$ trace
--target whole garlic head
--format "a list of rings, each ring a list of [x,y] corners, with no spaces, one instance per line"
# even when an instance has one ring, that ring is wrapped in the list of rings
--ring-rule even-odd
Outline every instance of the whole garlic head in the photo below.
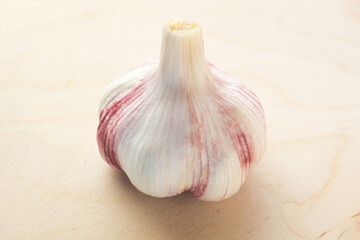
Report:
[[[143,62],[135,69],[120,78],[107,87],[100,104],[100,120],[97,136],[98,143],[101,155],[112,167],[125,172],[134,186],[144,193],[156,197],[167,197],[190,191],[201,200],[216,201],[225,199],[235,194],[243,183],[251,166],[258,162],[264,153],[266,140],[264,113],[258,98],[246,86],[217,69],[205,60],[203,41],[200,26],[196,23],[189,22],[181,19],[168,21],[163,28],[162,44],[160,60],[151,58]]]

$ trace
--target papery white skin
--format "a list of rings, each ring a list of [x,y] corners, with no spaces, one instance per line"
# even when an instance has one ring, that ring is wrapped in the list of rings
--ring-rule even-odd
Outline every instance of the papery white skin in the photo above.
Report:
[[[265,151],[266,139],[264,113],[257,97],[243,84],[221,72],[205,60],[201,28],[195,23],[190,23],[183,20],[171,20],[164,26],[162,47],[160,59],[150,58],[133,70],[120,78],[107,87],[100,104],[100,122],[98,130],[98,142],[100,151],[104,159],[112,166],[125,172],[134,186],[142,192],[155,197],[166,197],[176,195],[188,190],[202,200],[217,201],[228,198],[236,193],[245,180],[251,166],[259,161]]]

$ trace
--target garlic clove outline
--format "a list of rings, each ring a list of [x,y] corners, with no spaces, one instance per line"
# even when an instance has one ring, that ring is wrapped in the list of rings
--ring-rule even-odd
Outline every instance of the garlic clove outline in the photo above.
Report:
[[[234,195],[245,181],[251,167],[259,161],[264,153],[266,144],[266,136],[264,112],[259,100],[253,92],[239,81],[222,72],[206,61],[201,30],[199,24],[181,19],[167,21],[163,29],[160,59],[156,58],[148,58],[136,68],[109,85],[104,92],[100,105],[100,120],[97,137],[100,152],[103,158],[114,168],[125,172],[134,186],[144,193],[156,197],[167,197],[190,191],[201,200],[212,201],[219,201]]]

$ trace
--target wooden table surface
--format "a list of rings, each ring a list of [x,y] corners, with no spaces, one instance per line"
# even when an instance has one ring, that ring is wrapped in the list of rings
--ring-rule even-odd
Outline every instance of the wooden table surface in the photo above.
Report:
[[[295,1],[281,0],[269,1],[253,0],[231,1],[104,0],[4,1],[0,5],[0,239],[12,240],[23,239],[236,239],[294,240],[299,239],[331,239],[352,240],[360,238],[360,0],[305,0]],[[244,80],[258,95],[262,101],[267,116],[268,146],[265,156],[251,173],[239,193],[227,200],[217,203],[203,202],[186,193],[176,197],[161,199],[149,197],[136,190],[129,182],[124,174],[114,171],[100,157],[96,142],[99,100],[104,87],[149,56],[159,56],[162,26],[169,18],[180,17],[197,21],[202,25],[207,58],[216,66],[234,77]]]

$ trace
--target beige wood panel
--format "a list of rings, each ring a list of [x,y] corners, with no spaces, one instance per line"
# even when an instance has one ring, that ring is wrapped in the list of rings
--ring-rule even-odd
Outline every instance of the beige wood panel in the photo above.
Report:
[[[0,6],[0,239],[258,239],[334,239],[349,240],[360,239],[360,0],[302,0],[296,1],[280,0],[268,1],[252,0],[230,1],[103,0],[3,1]],[[267,119],[268,147],[264,158],[252,172],[239,193],[230,199],[217,203],[201,202],[188,193],[172,198],[158,199],[146,196],[132,187],[124,174],[116,172],[106,165],[99,155],[95,138],[98,121],[98,105],[102,90],[105,86],[149,56],[158,56],[160,49],[162,23],[173,17],[182,17],[199,22],[203,27],[207,58],[225,72],[248,83],[262,99]]]

